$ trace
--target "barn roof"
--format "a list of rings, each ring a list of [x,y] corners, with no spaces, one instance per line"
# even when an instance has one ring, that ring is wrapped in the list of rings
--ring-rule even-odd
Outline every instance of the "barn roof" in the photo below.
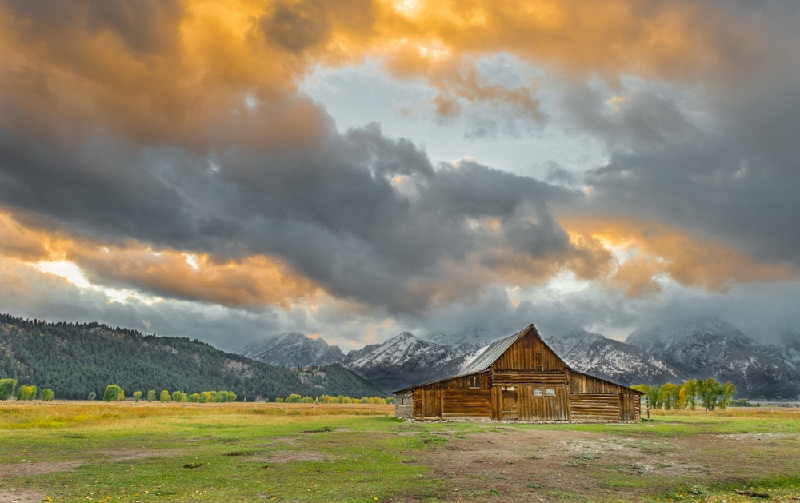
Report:
[[[528,332],[532,325],[529,326],[517,333],[502,339],[495,341],[461,372],[458,376],[463,376],[487,370],[511,345]]]

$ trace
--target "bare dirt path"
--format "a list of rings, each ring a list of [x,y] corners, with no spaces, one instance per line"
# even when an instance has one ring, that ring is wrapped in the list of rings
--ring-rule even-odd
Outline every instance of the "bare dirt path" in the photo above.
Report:
[[[15,490],[0,489],[0,503],[41,503],[45,497],[42,493],[35,491],[23,489]]]
[[[429,466],[437,476],[448,480],[452,488],[447,501],[506,501],[510,502],[549,501],[639,501],[644,497],[662,495],[680,483],[686,487],[714,483],[743,483],[754,478],[789,476],[797,473],[800,468],[800,443],[796,435],[780,436],[740,435],[700,435],[664,438],[656,436],[599,434],[559,429],[522,429],[507,427],[462,438],[449,438],[440,448],[428,450],[417,459],[407,461]]]

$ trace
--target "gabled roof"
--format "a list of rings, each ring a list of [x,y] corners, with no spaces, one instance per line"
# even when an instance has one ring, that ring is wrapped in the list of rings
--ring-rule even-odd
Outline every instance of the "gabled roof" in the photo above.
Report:
[[[456,377],[477,373],[486,370],[509,348],[519,339],[525,335],[534,325],[530,325],[517,333],[494,342],[460,373]]]

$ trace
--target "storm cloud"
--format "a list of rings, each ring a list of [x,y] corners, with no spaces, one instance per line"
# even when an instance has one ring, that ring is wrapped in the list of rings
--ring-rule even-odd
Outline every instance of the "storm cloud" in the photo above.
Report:
[[[800,231],[793,218],[800,213],[800,145],[799,10],[793,2],[551,2],[395,3],[389,2],[239,1],[216,5],[190,1],[153,2],[61,0],[49,3],[0,0],[0,228],[5,234],[0,245],[7,287],[1,308],[68,318],[70,313],[116,320],[147,329],[144,319],[156,319],[168,331],[206,307],[246,332],[262,322],[263,330],[324,328],[349,341],[367,341],[410,326],[421,330],[493,325],[510,329],[538,318],[544,330],[565,330],[572,325],[621,331],[651,320],[647,312],[680,313],[685,298],[723,313],[722,300],[759,295],[756,285],[793,292],[800,277]],[[429,129],[394,136],[376,121],[343,128],[321,100],[297,89],[320,67],[335,72],[367,62],[386,81],[408,86],[420,109],[430,111]],[[25,307],[18,302],[54,281],[42,272],[44,263],[75,264],[90,287],[58,286],[67,301]],[[434,158],[428,147],[463,114],[473,122],[454,159]],[[499,137],[523,151],[535,143],[537,155],[497,153],[497,164],[469,157],[470,146]],[[565,166],[554,152],[577,137],[601,146],[601,155],[576,152],[578,168]],[[134,292],[127,301],[111,301],[101,288]],[[377,90],[373,100],[392,110],[403,107]],[[791,326],[791,314],[775,315]]]

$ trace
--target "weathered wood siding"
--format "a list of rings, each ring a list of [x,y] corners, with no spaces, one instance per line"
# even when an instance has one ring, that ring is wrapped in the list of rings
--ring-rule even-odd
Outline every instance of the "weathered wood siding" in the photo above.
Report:
[[[427,384],[421,385],[413,389],[471,389],[471,379],[472,375],[466,375],[442,380]],[[487,371],[473,375],[478,376],[479,389],[489,390],[491,386],[491,378],[489,370]]]
[[[510,386],[524,384],[533,384],[541,386],[562,386],[567,384],[567,380],[565,372],[561,371],[512,371],[494,372],[492,381],[494,385],[503,385]]]
[[[493,386],[491,389],[491,420],[503,420],[503,391],[501,386]]]
[[[630,389],[589,375],[574,371],[569,371],[570,394],[606,394],[631,393]]]
[[[524,421],[569,421],[569,396],[568,389],[565,385],[554,388],[555,396],[536,396],[534,393],[535,386],[526,386],[517,387],[517,419]]]
[[[442,418],[442,389],[427,389],[423,391],[422,418]]]
[[[619,394],[620,408],[620,420],[626,422],[639,421],[641,418],[641,404],[639,395],[626,393]]]
[[[492,369],[496,372],[502,372],[508,370],[546,370],[566,371],[566,364],[552,350],[543,343],[535,329],[531,329],[523,336],[509,347],[492,365]]]
[[[415,388],[413,391],[413,415],[415,419],[423,419],[423,388]]]
[[[490,391],[477,389],[446,389],[442,390],[443,418],[484,418],[489,419],[491,415]]]
[[[415,419],[433,419],[467,417],[483,417],[487,418],[491,417],[490,397],[491,377],[489,371],[477,374],[478,389],[472,388],[472,376],[461,376],[419,386],[414,388],[413,413]]]
[[[579,422],[616,422],[621,420],[620,403],[620,399],[618,394],[572,394],[569,398],[569,411],[571,420]]]

